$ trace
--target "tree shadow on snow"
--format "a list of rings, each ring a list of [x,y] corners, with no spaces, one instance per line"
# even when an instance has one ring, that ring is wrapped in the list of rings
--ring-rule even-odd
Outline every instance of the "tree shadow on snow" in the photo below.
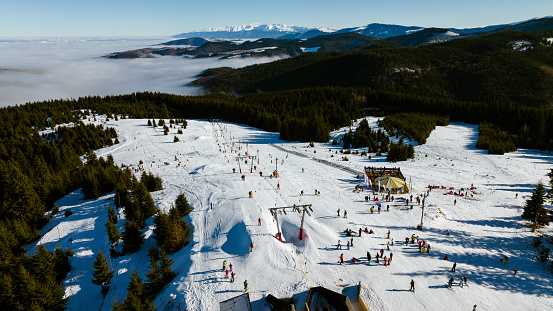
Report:
[[[243,222],[239,222],[232,227],[227,233],[227,239],[225,243],[221,246],[221,250],[228,254],[235,255],[243,255],[249,253],[249,248],[252,241],[247,231],[246,226]]]
[[[516,193],[532,193],[535,186],[534,184],[499,184],[487,183],[489,184],[484,184],[485,186],[494,187],[492,188],[499,187],[506,187],[504,188],[497,188],[496,190],[504,191],[508,191]],[[515,195],[513,195],[513,198],[515,198]]]
[[[417,244],[410,244],[406,247],[400,242],[395,248],[401,245],[401,254],[406,257],[417,256],[430,256],[443,262],[443,268],[432,270],[409,273],[396,273],[414,278],[418,276],[423,277],[433,276],[443,277],[445,283],[452,275],[456,278],[467,275],[469,286],[474,284],[491,288],[495,290],[517,292],[532,295],[538,295],[550,292],[553,285],[553,281],[549,272],[544,270],[540,263],[530,260],[535,249],[526,247],[532,238],[522,235],[512,235],[508,238],[498,237],[497,233],[487,234],[486,227],[505,228],[512,228],[521,225],[515,221],[518,217],[508,217],[489,220],[453,220],[453,221],[469,223],[475,226],[482,226],[482,230],[472,233],[459,230],[450,230],[450,236],[445,235],[443,229],[439,229],[426,227],[422,233],[410,227],[392,226],[385,227],[393,231],[406,230],[418,234],[427,240],[433,248],[431,254],[423,254],[418,252]],[[463,247],[464,251],[445,254],[439,249],[445,245],[459,247]],[[499,259],[506,255],[510,258],[507,264],[501,263]],[[457,262],[457,272],[454,273],[450,271],[453,262]],[[520,270],[515,277],[512,270],[516,268]],[[442,261],[445,255],[449,257],[450,261]]]

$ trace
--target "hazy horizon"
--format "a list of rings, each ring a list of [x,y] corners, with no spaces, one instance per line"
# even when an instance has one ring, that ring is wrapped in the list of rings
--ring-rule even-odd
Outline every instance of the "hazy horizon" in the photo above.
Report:
[[[26,104],[31,102],[92,96],[118,95],[144,91],[161,92],[182,95],[198,95],[202,93],[201,88],[186,86],[202,71],[209,68],[227,66],[235,68],[273,60],[276,58],[236,58],[221,60],[213,58],[191,59],[174,56],[167,56],[152,58],[126,59],[110,59],[101,56],[116,52],[147,47],[166,41],[170,38],[108,38],[66,38],[64,39],[0,40],[0,107]]]

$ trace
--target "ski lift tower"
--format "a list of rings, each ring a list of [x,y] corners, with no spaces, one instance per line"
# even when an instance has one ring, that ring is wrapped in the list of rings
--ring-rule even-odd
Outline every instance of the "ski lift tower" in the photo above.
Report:
[[[286,214],[286,210],[295,211],[302,214],[300,229],[298,238],[301,240],[303,239],[303,229],[304,219],[306,212],[310,217],[311,215],[310,211],[313,212],[311,203],[304,205],[296,205],[284,207],[280,207],[270,208],[269,209],[274,218],[276,222],[278,234],[277,232],[277,237],[281,243],[282,241],[282,236],[279,225],[278,220],[278,212]]]
[[[242,160],[249,158],[246,156],[240,156],[239,154],[236,158],[237,161],[239,165],[239,170],[241,174],[242,172],[240,163],[241,161]]]
[[[258,157],[254,155],[255,156],[250,156],[248,157],[252,160],[251,162],[250,173],[253,173],[253,166],[254,160]]]

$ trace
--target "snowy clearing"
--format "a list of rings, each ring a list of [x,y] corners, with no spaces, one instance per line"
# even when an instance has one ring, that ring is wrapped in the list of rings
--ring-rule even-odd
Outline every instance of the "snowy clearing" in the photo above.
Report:
[[[302,309],[309,287],[321,286],[340,293],[362,282],[364,300],[370,310],[470,310],[475,303],[479,310],[553,310],[552,274],[532,258],[535,249],[528,244],[534,235],[524,226],[520,216],[523,205],[538,181],[548,182],[545,175],[553,166],[552,155],[531,150],[522,150],[502,156],[492,155],[474,148],[478,135],[477,126],[455,123],[432,132],[425,145],[415,145],[416,158],[411,161],[389,164],[382,157],[362,158],[358,155],[347,155],[350,161],[342,161],[341,148],[325,143],[308,149],[307,144],[279,141],[277,134],[241,125],[190,120],[179,141],[174,144],[175,128],[165,137],[162,127],[149,127],[146,120],[109,120],[100,117],[96,123],[116,127],[121,144],[97,151],[98,156],[112,154],[116,163],[136,167],[141,159],[145,168],[163,179],[164,190],[151,193],[157,205],[166,211],[180,193],[184,193],[192,206],[192,212],[186,217],[191,229],[190,244],[170,257],[175,260],[174,269],[178,276],[162,291],[154,303],[159,310],[219,310],[219,302],[241,294],[244,280],[248,281],[253,310],[269,310],[263,300],[269,293],[279,298],[294,297],[298,302],[295,308]],[[64,282],[69,310],[110,310],[115,296],[120,302],[124,299],[131,271],[135,269],[144,280],[148,268],[148,250],[154,243],[151,218],[146,225],[146,239],[140,251],[131,255],[110,259],[116,275],[103,305],[99,286],[91,284],[94,258],[98,251],[109,254],[109,243],[105,228],[108,205],[113,202],[113,194],[91,201],[82,201],[78,190],[57,202],[61,210],[69,208],[75,213],[67,218],[59,212],[44,229],[39,243],[50,249],[70,246],[76,255],[70,259],[73,268]],[[366,166],[399,167],[412,183],[414,197],[425,193],[428,185],[454,187],[455,191],[474,185],[475,189],[463,197],[446,194],[446,190],[433,190],[426,200],[423,232],[415,229],[421,218],[421,206],[416,204],[412,208],[403,201],[408,195],[395,196],[394,202],[382,202],[382,213],[376,212],[376,202],[365,202],[365,195],[373,197],[372,192],[353,192],[355,185],[363,183],[354,174],[316,160],[336,162],[359,172]],[[313,213],[304,220],[306,239],[298,240],[300,214],[278,215],[284,243],[275,240],[277,229],[268,208],[294,205],[312,203]],[[348,228],[356,232],[366,226],[376,233],[354,238],[354,246],[347,251],[344,230]],[[420,253],[416,244],[404,245],[405,238],[415,233],[431,245],[431,253]],[[259,155],[259,163],[250,174],[252,162],[238,164],[235,158],[238,146],[241,154]],[[233,264],[237,282],[229,283],[221,270],[223,260]],[[391,265],[375,264],[374,255],[382,248],[386,256],[393,252]],[[395,245],[388,252],[386,233],[389,229]],[[457,287],[460,276],[468,276],[468,287]],[[456,277],[453,289],[446,289],[446,283],[451,276]],[[279,179],[268,177],[278,164]],[[374,257],[371,266],[367,265],[366,251]],[[411,278],[415,281],[416,293],[409,292]],[[508,265],[498,260],[505,255],[509,257]],[[346,264],[337,264],[341,252]],[[371,117],[368,121],[374,129],[376,119]],[[455,261],[458,267],[455,273],[450,271]],[[360,263],[351,263],[352,257],[360,258]],[[121,230],[124,222],[121,218],[118,225]],[[368,210],[375,205],[374,215]],[[338,239],[343,249],[337,250]],[[271,144],[293,152],[285,152]],[[542,230],[551,233],[551,226]],[[447,254],[451,261],[442,260]],[[520,271],[513,277],[514,268]],[[253,241],[253,252],[248,251]],[[253,190],[253,199],[247,196]]]

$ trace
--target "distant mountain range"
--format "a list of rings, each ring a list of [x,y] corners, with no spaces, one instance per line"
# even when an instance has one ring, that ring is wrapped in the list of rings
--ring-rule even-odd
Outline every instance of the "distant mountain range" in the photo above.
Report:
[[[183,38],[198,37],[222,39],[247,39],[270,38],[276,38],[285,35],[303,33],[313,29],[305,27],[277,24],[252,24],[248,25],[220,27],[184,33],[172,37],[176,38]]]
[[[468,29],[444,28],[421,28],[414,26],[409,26],[374,24],[356,28],[350,28],[334,31],[324,28],[307,30],[303,33],[293,32],[301,28],[283,25],[273,25],[243,26],[231,28],[220,28],[212,29],[207,32],[195,32],[190,34],[199,35],[204,34],[238,33],[242,38],[241,43],[234,40],[194,37],[174,40],[160,44],[160,47],[149,47],[141,49],[121,52],[116,52],[105,56],[113,59],[126,58],[144,58],[168,55],[190,57],[235,57],[288,56],[292,57],[309,52],[344,52],[359,49],[374,49],[380,46],[399,47],[413,47],[449,41],[455,39],[474,37],[508,31],[528,32],[549,29],[553,29],[553,16],[506,25],[499,25]],[[263,34],[265,38],[257,39],[244,39],[251,36]],[[267,37],[277,33],[281,35],[276,38]]]
[[[352,32],[371,37],[384,38],[395,37],[410,34],[425,29],[425,27],[396,25],[390,24],[373,23],[363,26],[334,30],[327,28],[312,28],[288,25],[276,24],[254,24],[229,27],[222,27],[183,33],[173,36],[175,38],[184,38],[197,37],[223,39],[229,40],[238,39],[255,39],[266,38],[289,39],[309,39],[321,35],[348,33]],[[509,24],[495,25],[473,28],[446,28],[451,32],[464,35],[485,32],[510,30],[529,31],[541,30],[539,29],[523,30],[517,25],[523,25],[527,23],[532,23],[538,20],[551,19],[551,17],[544,17]]]

